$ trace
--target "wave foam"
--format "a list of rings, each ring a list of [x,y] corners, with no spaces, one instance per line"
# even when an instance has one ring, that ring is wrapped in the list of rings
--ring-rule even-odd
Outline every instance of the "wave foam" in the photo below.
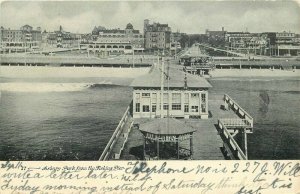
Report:
[[[13,82],[9,83],[0,83],[0,91],[19,92],[72,92],[81,91],[86,89],[91,88],[95,85],[95,83],[42,83],[22,82]],[[111,82],[107,82],[103,81],[105,82],[99,83],[96,84],[102,85],[102,84],[107,85],[111,84]]]

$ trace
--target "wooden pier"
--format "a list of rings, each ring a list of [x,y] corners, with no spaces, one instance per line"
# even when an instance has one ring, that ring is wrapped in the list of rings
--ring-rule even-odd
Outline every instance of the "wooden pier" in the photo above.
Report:
[[[252,116],[248,113],[236,102],[232,99],[229,95],[225,94],[223,99],[224,101],[224,110],[231,110],[235,113],[238,118],[220,118],[218,121],[219,133],[223,141],[223,146],[225,155],[226,155],[232,159],[237,159],[244,160],[248,159],[247,148],[247,133],[253,133],[253,120]]]
[[[120,159],[120,156],[128,139],[128,135],[130,132],[133,125],[132,116],[131,118],[130,110],[130,106],[128,106],[118,125],[115,130],[112,136],[106,146],[99,159],[103,161],[108,160]]]
[[[130,106],[132,109],[131,116],[129,113],[130,108],[127,109],[113,135],[101,156],[99,160],[108,160],[112,159],[131,160],[184,159],[207,160],[221,160],[225,159],[244,160],[248,159],[247,148],[247,134],[253,132],[253,118],[234,100],[227,94],[222,95],[208,94],[208,88],[212,86],[205,79],[198,76],[180,72],[180,70],[167,68],[167,75],[164,71],[164,63],[162,62],[162,68],[157,67],[146,76],[137,78],[131,85],[133,88],[133,100]],[[164,88],[164,81],[168,87]],[[175,122],[174,118],[181,119]],[[191,141],[180,141],[187,139]],[[151,114],[160,113],[153,116]],[[173,124],[178,122],[178,126]],[[148,143],[148,147],[144,145]]]
[[[215,94],[210,96],[211,100],[209,100],[209,112],[210,114],[208,119],[181,119],[186,125],[195,129],[193,145],[193,160],[222,160],[226,159],[241,160],[247,160],[247,151],[244,147],[246,144],[238,138],[237,131],[244,135],[243,130],[246,129],[246,133],[253,133],[253,118],[236,103],[231,97],[226,94],[224,96]],[[130,160],[143,160],[143,146],[144,142],[142,133],[138,129],[137,127],[133,127],[133,125],[145,123],[150,120],[145,118],[133,119],[128,115],[129,108],[126,112],[126,116],[121,119],[123,124],[127,118],[127,124],[118,126],[116,130],[101,156],[99,160],[109,160],[113,159]],[[227,103],[232,109],[224,109]]]

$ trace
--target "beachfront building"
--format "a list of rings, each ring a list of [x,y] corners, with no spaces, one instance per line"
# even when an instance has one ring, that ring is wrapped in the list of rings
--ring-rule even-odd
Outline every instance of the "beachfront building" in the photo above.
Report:
[[[81,36],[80,34],[76,34],[64,31],[62,27],[63,26],[60,26],[58,31],[51,32],[47,34],[47,46],[58,48],[66,48],[79,47],[80,40]]]
[[[208,119],[208,89],[212,86],[202,77],[191,75],[182,71],[170,69],[168,75],[164,74],[164,91],[161,90],[161,70],[156,66],[149,74],[135,79],[131,85],[133,88],[133,118],[151,118],[164,117],[187,118],[196,117],[194,118]]]
[[[225,34],[225,38],[226,44],[229,50],[234,50],[241,53],[250,54],[250,53],[254,54],[265,55],[267,52],[269,43],[269,39],[265,35],[260,33],[240,32],[226,32]]]
[[[145,49],[150,50],[157,50],[170,49],[171,44],[171,28],[167,25],[169,24],[163,24],[157,23],[149,24],[149,20],[147,19],[145,20],[144,21],[144,27],[145,45]]]
[[[283,31],[284,32],[269,32],[263,33],[268,37],[269,41],[269,55],[272,56],[294,56],[299,55],[300,51],[300,43],[297,38],[297,36],[295,33]]]
[[[246,44],[252,37],[251,33],[247,32],[226,32],[225,35],[225,40],[230,51],[231,50],[240,50],[247,49]]]
[[[39,26],[35,31],[31,26],[27,25],[23,25],[20,29],[11,29],[9,28],[7,29],[1,26],[0,30],[1,44],[1,52],[5,53],[20,52],[27,52],[39,49],[40,47],[41,42],[42,38],[41,29]]]
[[[245,46],[247,50],[247,53],[252,53],[260,55],[265,55],[267,53],[268,45],[268,40],[265,36],[258,34],[252,34],[252,38],[247,41]]]
[[[99,55],[122,54],[129,54],[135,52],[143,52],[144,48],[144,37],[139,31],[134,29],[132,24],[129,22],[124,30],[118,29],[106,29],[103,27],[95,27],[92,33],[92,36],[96,36],[96,40],[91,40],[86,42],[82,42],[81,46],[86,46],[88,50],[89,55],[91,54],[95,55]]]

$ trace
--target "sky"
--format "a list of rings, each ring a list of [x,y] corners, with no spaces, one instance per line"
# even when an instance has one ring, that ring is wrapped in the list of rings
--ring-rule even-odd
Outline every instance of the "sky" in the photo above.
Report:
[[[115,28],[125,29],[127,23],[132,23],[135,29],[143,30],[143,20],[148,18],[151,22],[168,23],[172,30],[193,34],[205,33],[205,29],[214,30],[219,30],[223,27],[228,31],[270,32],[279,31],[288,31],[300,33],[300,5],[299,1],[238,1],[236,0],[230,1],[134,1],[12,1],[2,1],[0,11],[0,25],[6,28],[17,29],[26,24],[33,26],[35,28],[39,26],[44,30],[51,31],[57,30],[61,24],[64,30],[77,33],[90,33],[95,26],[103,26],[110,29]]]

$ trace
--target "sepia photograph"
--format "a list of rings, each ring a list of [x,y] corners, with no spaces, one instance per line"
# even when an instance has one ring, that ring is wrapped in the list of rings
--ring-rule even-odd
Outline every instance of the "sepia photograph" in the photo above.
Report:
[[[0,161],[8,161],[2,164],[2,169],[11,168],[9,161],[29,162],[66,161],[73,162],[116,161],[143,161],[145,165],[154,161],[197,161],[210,162],[233,160],[293,160],[298,161],[300,157],[300,36],[300,3],[296,1],[1,1],[0,16]],[[8,193],[9,179],[1,190]],[[256,193],[241,189],[238,193]],[[12,168],[24,168],[19,163]],[[30,193],[27,191],[18,189],[20,193]],[[294,169],[300,169],[299,163]]]

